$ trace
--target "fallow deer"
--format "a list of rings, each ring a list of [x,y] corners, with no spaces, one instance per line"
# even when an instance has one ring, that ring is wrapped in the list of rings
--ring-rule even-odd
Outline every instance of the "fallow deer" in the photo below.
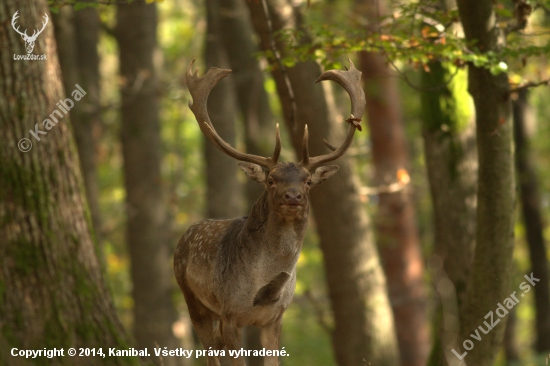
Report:
[[[209,93],[219,81],[232,71],[227,69],[212,68],[202,77],[198,77],[198,70],[192,72],[193,60],[187,70],[187,84],[193,100],[189,105],[194,114],[203,134],[223,152],[239,161],[238,165],[248,177],[265,186],[265,191],[251,209],[249,216],[232,219],[209,219],[194,224],[185,233],[179,242],[174,257],[174,270],[177,281],[184,295],[193,326],[205,350],[222,350],[225,346],[233,355],[241,349],[241,329],[247,325],[261,327],[261,344],[267,350],[278,351],[283,313],[290,303],[294,293],[296,277],[296,265],[301,249],[308,220],[309,205],[308,196],[310,188],[323,182],[337,172],[338,166],[321,166],[340,157],[348,150],[363,113],[365,102],[364,93],[360,86],[361,74],[351,62],[349,71],[330,70],[322,74],[317,81],[332,80],[342,85],[351,97],[352,110],[347,135],[342,145],[336,149],[324,141],[333,152],[315,157],[309,157],[307,124],[304,131],[302,160],[298,163],[278,161],[281,147],[278,124],[275,133],[276,141],[272,157],[263,157],[239,152],[220,138],[209,119],[206,106]],[[264,365],[269,366],[278,365],[277,353],[264,357]],[[210,355],[207,359],[207,366],[220,366],[219,357]],[[231,357],[233,366],[244,366],[245,362],[242,356]]]

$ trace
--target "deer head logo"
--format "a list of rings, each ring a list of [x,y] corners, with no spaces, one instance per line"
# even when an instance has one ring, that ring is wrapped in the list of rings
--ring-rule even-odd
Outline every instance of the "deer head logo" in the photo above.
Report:
[[[39,30],[34,30],[33,34],[30,36],[27,35],[27,29],[23,33],[19,29],[18,25],[16,29],[16,19],[19,18],[18,11],[12,16],[12,21],[11,23],[14,30],[21,35],[25,43],[25,47],[28,54],[32,53],[35,43],[37,38],[45,28],[47,24],[49,19],[47,14],[44,15],[45,22],[43,22],[43,27]]]

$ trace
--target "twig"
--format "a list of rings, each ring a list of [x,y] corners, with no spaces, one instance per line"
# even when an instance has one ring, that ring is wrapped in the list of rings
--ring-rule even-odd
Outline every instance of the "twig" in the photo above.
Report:
[[[60,7],[70,5],[75,5],[78,3],[96,4],[103,5],[124,5],[129,4],[128,0],[102,0],[84,1],[78,0],[74,1],[68,0],[59,1],[53,0],[48,2],[48,6],[58,6]],[[145,0],[135,0],[131,3],[146,3]]]
[[[317,318],[318,322],[318,323],[328,334],[332,334],[332,330],[330,326],[326,321],[324,316],[324,312],[321,308],[318,303],[313,297],[310,290],[306,289],[304,292],[304,297],[308,300],[312,307]]]
[[[161,355],[157,356],[159,357],[160,363],[161,366],[164,366],[163,359],[163,357]],[[160,348],[160,347],[156,341],[155,342],[155,346],[158,348]]]
[[[432,273],[432,277],[434,280],[434,287],[440,300],[442,315],[442,343],[444,356],[449,366],[457,366],[462,365],[467,366],[465,360],[460,361],[451,353],[451,349],[458,349],[458,339],[460,327],[460,317],[457,296],[455,286],[448,276],[444,268],[443,259],[437,255],[433,255],[430,261],[430,266]]]
[[[296,103],[292,86],[288,77],[286,70],[286,68],[283,63],[279,52],[276,46],[275,41],[273,35],[273,31],[271,19],[269,12],[268,6],[266,0],[261,0],[263,10],[267,25],[270,44],[270,47],[278,64],[282,74],[289,96],[291,107],[291,114],[290,116],[291,124],[294,131],[296,128],[296,124],[295,122],[297,111]]]
[[[398,192],[404,189],[408,184],[409,183],[403,183],[399,181],[400,182],[395,182],[388,185],[381,185],[377,187],[368,187],[364,186],[359,188],[359,194],[362,195],[369,195],[387,193],[393,193]]]
[[[508,92],[508,95],[517,92],[521,90],[537,87],[543,85],[549,86],[550,82],[550,78],[539,82],[528,82],[524,84],[519,85]]]
[[[101,21],[100,24],[100,28],[107,34],[112,37],[116,39],[117,37],[117,36],[115,28],[109,26],[104,22]]]
[[[459,67],[457,66],[455,71],[450,77],[450,79],[443,84],[438,86],[427,88],[418,86],[411,82],[407,75],[399,69],[389,57],[387,57],[388,62],[393,68],[404,80],[410,87],[417,91],[424,92],[432,92],[439,91],[447,87],[448,85],[454,78],[458,73]]]

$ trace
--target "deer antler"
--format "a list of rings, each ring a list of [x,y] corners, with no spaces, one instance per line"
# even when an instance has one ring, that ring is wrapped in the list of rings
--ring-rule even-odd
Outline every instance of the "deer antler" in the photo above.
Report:
[[[360,123],[364,110],[366,102],[364,92],[361,87],[361,72],[356,69],[352,61],[349,59],[350,65],[349,71],[335,70],[330,70],[323,73],[315,82],[326,80],[332,80],[342,85],[349,95],[351,100],[351,116],[346,120],[349,124],[347,135],[344,141],[340,147],[336,148],[331,145],[325,140],[325,144],[334,152],[311,158],[309,157],[308,142],[309,137],[308,132],[307,125],[305,126],[303,142],[303,156],[301,164],[309,170],[312,171],[323,164],[335,160],[345,154],[351,144],[356,129],[362,130]]]
[[[21,32],[18,25],[16,29],[16,25],[15,23],[17,18],[19,18],[18,11],[18,9],[14,15],[13,15],[11,24],[13,29],[24,38],[28,38],[28,36],[26,33],[26,29],[25,32]]]
[[[193,74],[192,69],[195,59],[193,59],[187,68],[186,79],[187,85],[193,99],[193,101],[189,101],[189,106],[195,116],[201,130],[206,137],[210,140],[224,153],[240,161],[244,161],[254,163],[269,169],[277,164],[281,149],[279,126],[276,126],[276,142],[274,152],[272,157],[264,157],[240,152],[224,141],[217,133],[209,118],[207,110],[207,100],[210,92],[220,80],[227,76],[232,71],[228,69],[221,69],[213,67],[202,77],[198,76],[198,66]]]

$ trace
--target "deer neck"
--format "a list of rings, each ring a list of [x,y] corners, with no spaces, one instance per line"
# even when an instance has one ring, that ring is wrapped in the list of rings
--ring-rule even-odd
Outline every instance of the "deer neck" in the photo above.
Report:
[[[308,214],[308,207],[305,211],[301,218],[290,220],[280,217],[277,214],[270,206],[268,198],[268,192],[264,191],[262,195],[256,202],[252,208],[248,217],[244,230],[247,235],[255,238],[251,242],[261,243],[262,248],[270,251],[275,250],[284,256],[297,256],[300,251],[307,226]]]

